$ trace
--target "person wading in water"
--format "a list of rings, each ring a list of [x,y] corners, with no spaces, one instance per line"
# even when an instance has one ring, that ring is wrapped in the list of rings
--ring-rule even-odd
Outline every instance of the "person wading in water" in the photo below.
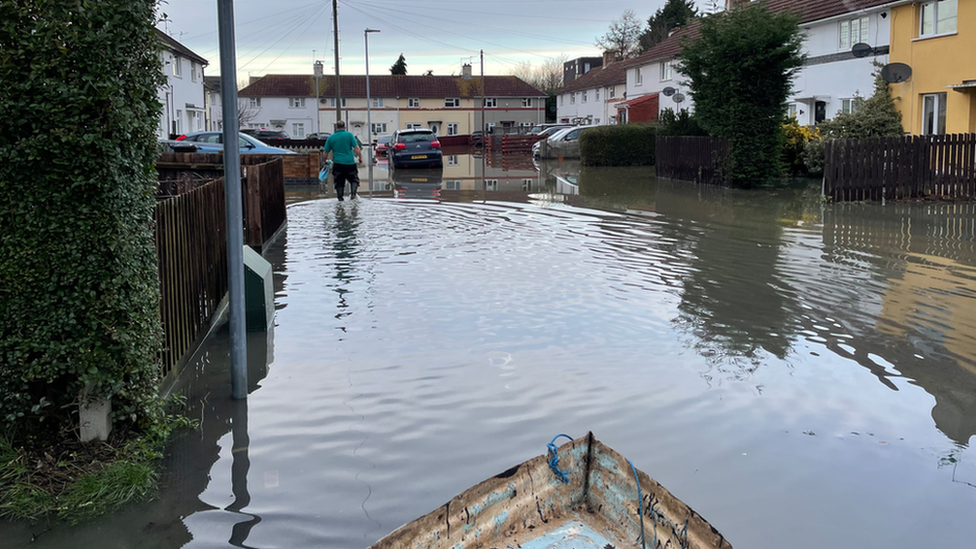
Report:
[[[356,137],[345,129],[345,121],[339,120],[335,125],[335,132],[327,140],[323,148],[326,158],[332,154],[334,164],[332,170],[335,190],[339,201],[344,200],[343,196],[345,184],[348,180],[350,187],[350,199],[356,199],[359,183],[357,162],[362,164],[362,152]]]

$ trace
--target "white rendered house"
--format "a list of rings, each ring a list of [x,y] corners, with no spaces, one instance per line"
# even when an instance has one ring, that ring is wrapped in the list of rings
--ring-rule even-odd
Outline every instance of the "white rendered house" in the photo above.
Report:
[[[557,92],[557,122],[573,124],[614,124],[618,122],[616,105],[625,99],[626,70],[629,60],[621,61],[605,61],[603,65],[592,69],[566,85]]]
[[[207,60],[193,52],[165,33],[157,29],[156,34],[162,45],[160,56],[166,83],[158,91],[159,100],[163,107],[157,132],[160,139],[193,132],[206,130],[206,106],[204,90],[204,67],[209,64]]]

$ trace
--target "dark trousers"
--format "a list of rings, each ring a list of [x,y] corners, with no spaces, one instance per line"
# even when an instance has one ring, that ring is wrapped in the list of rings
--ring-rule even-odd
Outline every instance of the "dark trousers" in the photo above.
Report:
[[[350,165],[334,163],[333,168],[333,175],[335,188],[338,199],[343,200],[344,188],[347,181],[350,186],[350,197],[355,199],[359,185],[358,166],[354,164]]]

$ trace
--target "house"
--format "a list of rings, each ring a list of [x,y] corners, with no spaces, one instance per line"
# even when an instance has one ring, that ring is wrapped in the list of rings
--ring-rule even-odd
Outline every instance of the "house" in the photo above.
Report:
[[[217,76],[204,76],[205,112],[205,129],[208,131],[222,131],[222,120],[221,77]]]
[[[567,83],[556,93],[557,121],[562,123],[581,124],[616,124],[618,119],[616,105],[625,99],[626,71],[629,61],[613,61],[605,58],[606,62]]]
[[[795,116],[801,124],[811,125],[829,118],[840,112],[851,112],[855,96],[869,96],[873,89],[873,61],[884,63],[888,61],[890,27],[888,13],[891,0],[769,0],[766,6],[773,12],[792,11],[800,14],[807,61],[794,78],[794,88],[787,104],[788,113]],[[631,101],[645,95],[659,94],[659,109],[693,109],[693,97],[688,92],[687,84],[677,70],[676,61],[682,39],[694,39],[698,34],[700,25],[697,21],[680,30],[637,58],[627,74],[627,96]],[[869,45],[863,57],[856,57],[852,51],[854,45],[860,43]],[[661,93],[671,87],[674,93]]]
[[[891,8],[892,34],[890,61],[908,65],[911,70],[910,78],[902,82],[892,84],[891,89],[902,118],[905,131],[915,135],[970,133],[976,132],[976,0],[942,0],[933,1],[899,2]]]
[[[363,141],[401,129],[429,128],[439,135],[468,135],[483,126],[486,132],[515,131],[544,121],[546,94],[514,76],[485,76],[483,82],[480,77],[472,77],[468,66],[463,76],[402,76],[386,75],[370,76],[370,105],[367,113],[366,80],[365,75],[341,75],[339,79],[340,111],[349,129]],[[256,80],[238,93],[253,112],[246,122],[247,127],[265,127],[285,130],[295,139],[315,131],[332,131],[336,116],[336,96],[335,75],[319,78],[317,95],[315,78],[310,75],[269,75]],[[367,133],[367,114],[372,127]]]
[[[677,29],[667,38],[628,63],[625,79],[625,86],[627,101],[617,105],[619,112],[618,119],[634,122],[645,122],[657,120],[657,115],[666,108],[676,111],[682,108],[693,109],[692,101],[686,85],[676,68],[676,56],[680,53],[682,40],[686,38],[692,39],[697,37],[699,23],[695,21],[685,27]]]
[[[158,91],[159,100],[163,107],[157,133],[160,138],[173,137],[186,133],[205,130],[206,115],[204,85],[204,67],[208,65],[208,61],[157,28],[155,32],[161,44],[160,58],[166,82]]]
[[[563,86],[568,85],[581,76],[593,69],[598,68],[604,64],[604,57],[582,57],[564,62],[563,67]]]

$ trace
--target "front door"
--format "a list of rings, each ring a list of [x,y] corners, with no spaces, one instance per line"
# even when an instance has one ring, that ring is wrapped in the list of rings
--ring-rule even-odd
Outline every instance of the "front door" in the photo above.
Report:
[[[815,123],[823,122],[826,118],[826,102],[820,101],[815,101]]]

